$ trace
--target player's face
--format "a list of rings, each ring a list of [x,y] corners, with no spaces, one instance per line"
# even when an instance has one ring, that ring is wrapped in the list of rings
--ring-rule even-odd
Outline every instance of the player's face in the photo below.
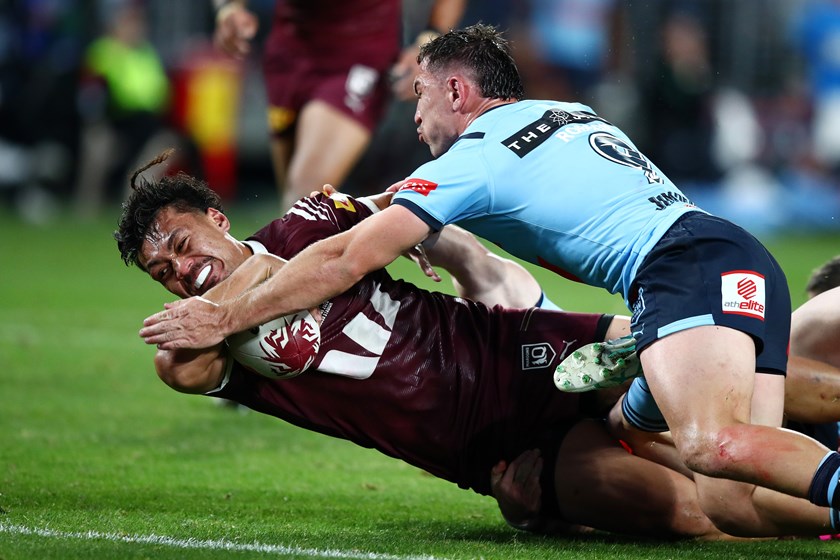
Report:
[[[414,83],[414,88],[417,99],[417,106],[414,118],[420,141],[425,142],[429,146],[432,156],[437,157],[443,154],[452,146],[459,136],[457,115],[453,109],[453,105],[449,89],[447,85],[448,80],[443,72],[433,73],[429,72],[425,61],[420,64],[419,72]]]
[[[212,208],[205,213],[195,212],[180,212],[169,206],[159,212],[142,245],[138,262],[152,277],[171,292],[183,298],[204,294],[208,290],[226,278],[247,258],[246,249],[228,233],[230,224],[224,214]]]

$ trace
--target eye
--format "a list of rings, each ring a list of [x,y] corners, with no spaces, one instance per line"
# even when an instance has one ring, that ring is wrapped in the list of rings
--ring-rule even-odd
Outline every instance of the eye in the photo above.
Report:
[[[160,282],[164,281],[169,272],[169,267],[162,267],[153,273],[153,277],[156,281]]]
[[[177,246],[177,250],[179,253],[184,251],[187,245],[187,242],[188,238],[184,236],[179,242]]]

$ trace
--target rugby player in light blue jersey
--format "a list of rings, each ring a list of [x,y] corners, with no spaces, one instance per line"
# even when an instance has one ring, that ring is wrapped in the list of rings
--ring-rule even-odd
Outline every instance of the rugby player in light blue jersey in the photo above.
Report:
[[[525,94],[507,43],[493,27],[478,25],[445,34],[424,46],[419,56],[420,72],[415,80],[417,132],[436,158],[396,185],[392,205],[341,234],[314,244],[289,261],[281,272],[233,302],[214,305],[195,297],[177,302],[147,319],[140,336],[163,349],[206,347],[271,318],[312,307],[348,289],[369,272],[383,267],[420,242],[432,243],[437,231],[455,222],[520,257],[566,277],[622,294],[633,313],[632,327],[644,372],[613,413],[617,427],[656,431],[670,429],[680,458],[694,474],[702,508],[721,530],[741,536],[767,536],[840,529],[840,455],[808,437],[781,429],[791,302],[784,273],[766,249],[745,230],[696,208],[619,130],[582,105],[547,101],[521,101]]]

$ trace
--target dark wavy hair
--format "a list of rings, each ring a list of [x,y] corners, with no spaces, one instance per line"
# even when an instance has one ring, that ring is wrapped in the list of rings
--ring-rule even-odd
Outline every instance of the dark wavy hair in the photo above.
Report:
[[[479,23],[462,29],[450,31],[421,46],[417,61],[420,63],[424,61],[431,72],[444,69],[452,65],[460,65],[471,70],[483,97],[504,100],[524,98],[524,88],[518,69],[512,56],[509,43],[497,29],[492,26]]]
[[[164,208],[172,207],[181,212],[205,213],[210,207],[222,211],[221,198],[205,182],[181,172],[173,176],[165,176],[157,181],[150,182],[140,176],[144,171],[167,160],[174,151],[170,149],[162,153],[134,172],[130,180],[131,192],[128,198],[123,204],[117,230],[113,234],[124,262],[128,266],[135,265],[142,268],[138,261],[139,252],[159,212]]]

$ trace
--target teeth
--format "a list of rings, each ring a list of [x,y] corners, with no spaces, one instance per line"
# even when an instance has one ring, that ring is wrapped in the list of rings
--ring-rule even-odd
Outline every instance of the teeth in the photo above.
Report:
[[[196,289],[200,289],[211,271],[211,265],[208,265],[201,270],[196,279],[194,286]]]

